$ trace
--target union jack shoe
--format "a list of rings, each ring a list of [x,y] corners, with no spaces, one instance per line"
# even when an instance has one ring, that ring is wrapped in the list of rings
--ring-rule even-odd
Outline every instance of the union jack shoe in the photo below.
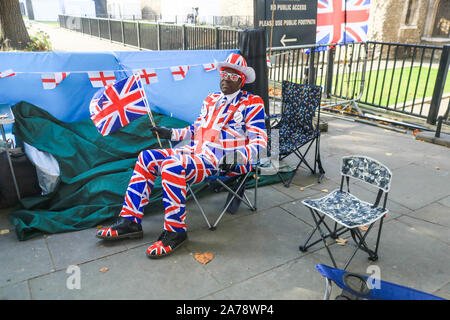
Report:
[[[147,249],[146,255],[150,258],[154,259],[155,258],[160,258],[166,256],[170,254],[182,245],[187,239],[187,232],[173,232],[164,230],[156,242]]]
[[[96,237],[105,240],[116,240],[126,238],[141,238],[143,235],[142,227],[140,223],[136,223],[128,219],[119,216],[111,225],[101,228],[96,232]]]

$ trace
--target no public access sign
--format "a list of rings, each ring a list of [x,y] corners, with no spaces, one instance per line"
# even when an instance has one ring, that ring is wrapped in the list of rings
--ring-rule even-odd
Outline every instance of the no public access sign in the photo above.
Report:
[[[268,46],[274,47],[278,47],[309,44],[315,44],[316,38],[316,27],[317,5],[317,0],[254,0],[254,15],[255,19],[254,28],[262,27],[266,27],[266,32],[268,36]],[[272,31],[272,42],[270,45],[270,35]]]

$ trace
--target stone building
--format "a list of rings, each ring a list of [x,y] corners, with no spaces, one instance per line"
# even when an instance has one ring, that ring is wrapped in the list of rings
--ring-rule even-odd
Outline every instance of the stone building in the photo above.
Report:
[[[441,45],[450,43],[449,33],[450,25],[450,0],[371,0],[370,18],[368,35],[368,39],[374,41],[405,43]]]

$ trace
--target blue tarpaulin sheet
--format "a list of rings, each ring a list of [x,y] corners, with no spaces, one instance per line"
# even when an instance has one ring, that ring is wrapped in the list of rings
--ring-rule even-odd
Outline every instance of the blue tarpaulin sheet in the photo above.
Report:
[[[11,69],[16,72],[16,76],[0,79],[0,104],[13,105],[21,101],[25,101],[43,109],[59,120],[67,122],[75,122],[89,117],[89,104],[94,94],[99,88],[94,88],[89,80],[87,71],[115,71],[116,79],[121,79],[132,74],[133,69],[154,68],[158,77],[158,82],[144,86],[151,110],[189,122],[193,122],[197,118],[204,98],[210,93],[219,90],[219,79],[217,70],[208,72],[204,71],[203,64],[224,61],[229,54],[239,50],[193,50],[191,51],[121,51],[99,52],[10,52],[0,53],[0,72]],[[44,91],[41,78],[42,72],[73,72],[54,89]],[[169,67],[186,65],[191,66],[184,80],[174,81]]]

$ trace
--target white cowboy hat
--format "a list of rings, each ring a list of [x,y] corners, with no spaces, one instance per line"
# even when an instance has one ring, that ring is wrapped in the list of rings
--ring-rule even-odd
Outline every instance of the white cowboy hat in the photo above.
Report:
[[[234,53],[231,53],[224,62],[218,62],[217,65],[219,71],[223,68],[230,68],[238,71],[244,74],[245,78],[245,83],[250,83],[254,82],[256,77],[255,72],[253,68],[248,66],[247,65],[246,61],[242,55]]]

